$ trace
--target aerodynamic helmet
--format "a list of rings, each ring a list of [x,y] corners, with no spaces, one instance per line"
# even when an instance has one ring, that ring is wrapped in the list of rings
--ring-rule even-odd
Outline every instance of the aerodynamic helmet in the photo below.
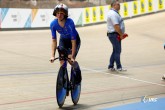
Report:
[[[65,13],[65,16],[67,19],[68,15],[68,8],[65,4],[59,3],[61,4],[56,5],[53,12],[53,15],[56,16],[57,12],[61,11]]]

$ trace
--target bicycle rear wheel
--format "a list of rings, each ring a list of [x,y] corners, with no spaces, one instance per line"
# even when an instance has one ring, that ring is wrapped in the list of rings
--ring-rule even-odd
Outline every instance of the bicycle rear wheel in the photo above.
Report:
[[[74,104],[75,106],[78,102],[80,97],[81,89],[81,83],[77,84],[75,82],[75,75],[72,69],[71,72],[72,70],[71,74],[72,72],[71,77],[71,95],[72,101]]]
[[[67,72],[66,68],[65,68],[61,66],[59,72],[58,73],[56,85],[56,96],[57,102],[59,107],[62,107],[65,101],[67,90],[67,81],[65,77],[66,74],[67,76]]]
[[[71,93],[72,101],[74,104],[75,106],[78,102],[80,97],[81,89],[81,84],[80,84],[73,86],[73,88],[71,89]]]

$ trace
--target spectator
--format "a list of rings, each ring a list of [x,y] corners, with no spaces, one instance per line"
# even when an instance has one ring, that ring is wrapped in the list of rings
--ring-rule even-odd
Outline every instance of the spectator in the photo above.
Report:
[[[120,9],[120,4],[118,0],[112,0],[111,5],[112,9],[108,11],[107,20],[107,35],[111,43],[112,43],[113,51],[110,57],[108,69],[112,71],[114,71],[115,70],[114,65],[114,64],[116,61],[117,71],[126,71],[126,69],[123,69],[120,61],[121,47],[121,41],[124,38],[125,28],[124,22],[122,18],[118,12]],[[121,40],[119,40],[120,38]]]

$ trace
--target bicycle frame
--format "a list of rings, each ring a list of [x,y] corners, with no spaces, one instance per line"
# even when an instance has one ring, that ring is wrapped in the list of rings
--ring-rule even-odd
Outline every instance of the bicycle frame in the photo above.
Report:
[[[72,102],[74,103],[75,106],[78,103],[80,95],[81,89],[81,82],[80,84],[76,84],[75,81],[76,77],[75,79],[76,72],[75,72],[73,67],[79,66],[77,62],[72,62],[70,58],[68,58],[68,55],[67,50],[63,49],[65,48],[59,47],[57,49],[59,53],[59,57],[54,59],[55,60],[59,59],[60,60],[64,60],[64,62],[61,66],[58,73],[56,87],[56,94],[57,102],[60,108],[61,107],[62,107],[64,103],[66,96],[70,95],[69,94],[70,89],[71,91]],[[68,76],[69,76],[67,70],[67,61],[71,63],[72,64],[71,71],[70,80]]]

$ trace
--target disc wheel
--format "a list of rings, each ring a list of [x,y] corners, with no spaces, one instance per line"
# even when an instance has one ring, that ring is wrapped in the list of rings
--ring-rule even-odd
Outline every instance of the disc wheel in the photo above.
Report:
[[[61,68],[57,77],[56,88],[56,97],[58,105],[60,108],[62,107],[65,101],[67,91],[66,87],[67,89],[67,80],[64,81],[64,74],[62,70],[61,72]]]
[[[75,84],[74,77],[72,77],[71,82],[71,95],[72,101],[74,104],[75,106],[78,102],[80,97],[81,89],[81,83],[79,84]]]

